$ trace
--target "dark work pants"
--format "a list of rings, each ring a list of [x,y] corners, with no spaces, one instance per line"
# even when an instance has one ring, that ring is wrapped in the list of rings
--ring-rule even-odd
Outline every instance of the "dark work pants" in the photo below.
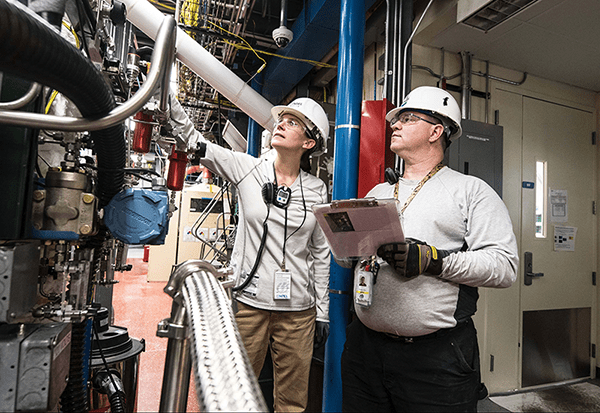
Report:
[[[347,338],[341,360],[343,397],[343,412],[476,412],[478,396],[480,388],[479,354],[476,331],[471,319],[455,329],[444,330],[411,343],[368,329],[356,318],[347,328]]]

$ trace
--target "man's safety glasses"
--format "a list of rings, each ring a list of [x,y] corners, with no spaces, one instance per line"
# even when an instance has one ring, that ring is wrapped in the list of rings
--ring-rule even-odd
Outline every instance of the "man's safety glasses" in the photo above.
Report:
[[[390,125],[394,125],[396,122],[400,122],[402,125],[413,124],[421,120],[433,125],[440,124],[428,120],[413,113],[409,112],[404,112],[400,114],[393,117],[390,122]]]

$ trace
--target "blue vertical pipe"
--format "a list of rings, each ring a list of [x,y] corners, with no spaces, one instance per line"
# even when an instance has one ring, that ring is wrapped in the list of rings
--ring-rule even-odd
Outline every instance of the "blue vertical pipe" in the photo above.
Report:
[[[260,153],[261,141],[261,128],[259,124],[253,119],[249,118],[248,124],[247,135],[247,153],[255,157],[258,157]],[[251,87],[259,93],[263,92],[262,91],[263,77],[263,71],[254,77],[251,82]]]
[[[357,194],[360,126],[364,61],[365,0],[342,0],[341,5],[338,68],[338,81],[336,114],[333,187],[333,200],[341,199],[356,198]],[[332,260],[330,275],[330,334],[326,344],[324,374],[323,412],[341,412],[342,406],[341,358],[346,337],[345,332],[349,315],[349,301],[351,297],[351,271],[339,266]]]

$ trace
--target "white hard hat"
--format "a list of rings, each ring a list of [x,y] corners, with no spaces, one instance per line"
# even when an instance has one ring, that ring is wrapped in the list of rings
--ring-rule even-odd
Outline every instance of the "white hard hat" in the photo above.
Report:
[[[320,104],[310,98],[297,98],[285,107],[284,105],[274,106],[271,110],[271,114],[276,121],[283,115],[287,113],[291,114],[299,118],[307,126],[309,138],[316,140],[315,150],[311,152],[311,156],[317,156],[326,152],[327,148],[327,142],[329,135],[329,122],[327,114]]]
[[[424,113],[440,120],[444,125],[448,139],[453,140],[461,136],[462,132],[461,123],[461,111],[459,105],[450,93],[440,88],[428,86],[424,86],[416,88],[407,95],[400,107],[393,109],[387,113],[386,119],[389,123],[395,116],[405,111],[412,110]]]

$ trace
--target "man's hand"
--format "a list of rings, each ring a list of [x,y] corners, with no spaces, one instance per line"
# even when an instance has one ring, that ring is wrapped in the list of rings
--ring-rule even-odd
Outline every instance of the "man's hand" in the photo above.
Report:
[[[328,337],[329,333],[329,323],[322,321],[316,321],[315,329],[314,348],[318,348],[324,345]]]
[[[384,259],[398,274],[410,278],[425,273],[433,275],[439,275],[442,270],[442,259],[450,254],[448,251],[438,249],[423,242],[407,238],[407,242],[384,244],[379,247],[377,251],[377,255]]]

